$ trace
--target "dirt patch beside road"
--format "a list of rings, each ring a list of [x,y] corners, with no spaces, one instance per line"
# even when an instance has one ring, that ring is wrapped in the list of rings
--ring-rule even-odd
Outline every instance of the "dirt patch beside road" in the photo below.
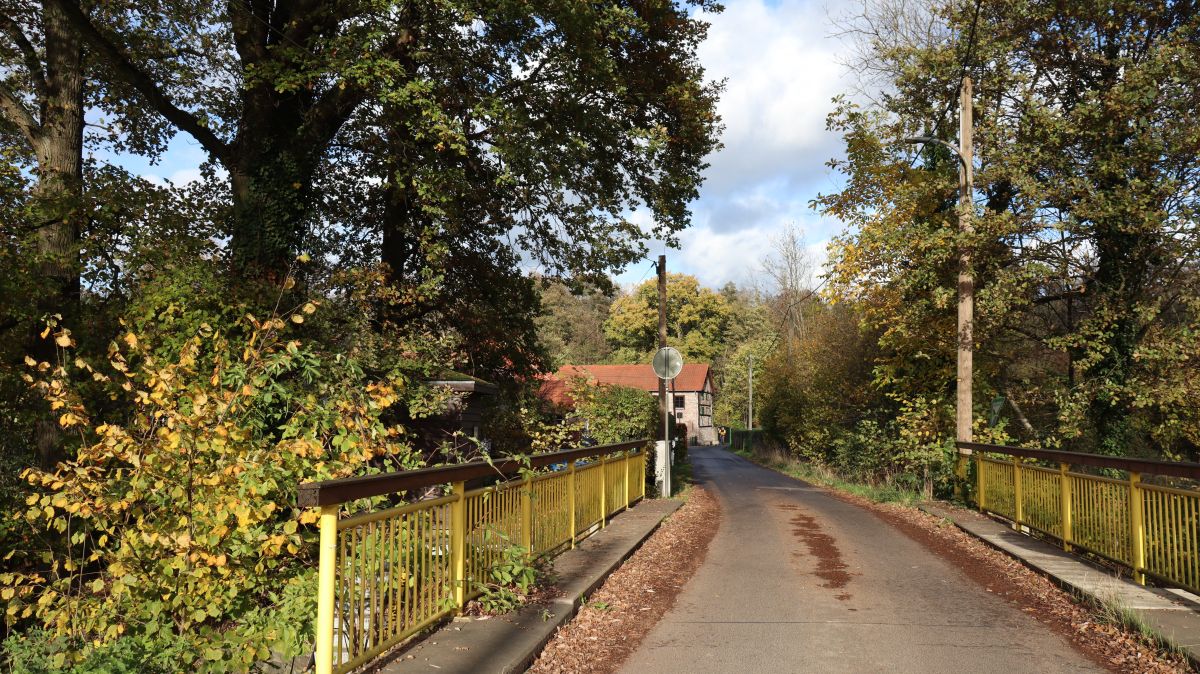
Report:
[[[597,592],[587,598],[578,615],[557,632],[529,671],[542,674],[559,673],[596,673],[615,672],[660,619],[675,604],[675,598],[701,564],[719,525],[720,508],[716,498],[701,487],[693,487],[685,505],[667,519],[630,559],[614,572]]]

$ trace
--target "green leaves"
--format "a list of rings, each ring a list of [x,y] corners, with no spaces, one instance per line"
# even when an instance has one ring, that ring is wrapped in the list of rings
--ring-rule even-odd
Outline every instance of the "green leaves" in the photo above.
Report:
[[[303,648],[310,619],[311,593],[306,583],[314,566],[310,517],[292,508],[296,483],[360,473],[378,455],[405,456],[409,449],[395,440],[399,432],[380,418],[398,397],[390,379],[368,380],[352,359],[322,360],[309,344],[286,337],[287,321],[277,316],[252,324],[244,333],[207,330],[186,339],[171,359],[147,356],[158,347],[151,335],[130,330],[110,354],[131,364],[122,372],[114,370],[110,387],[129,413],[92,426],[74,458],[49,471],[28,471],[27,478],[39,493],[27,500],[28,539],[51,542],[40,554],[48,571],[12,574],[1,596],[13,614],[25,615],[74,646],[53,656],[74,667],[130,641],[145,645],[166,638],[176,647],[174,668],[212,672],[247,671],[265,646],[295,656]],[[45,385],[48,397],[79,414],[82,424],[93,424],[73,383],[60,368]],[[71,545],[59,545],[49,532],[66,531],[70,516]],[[301,626],[281,642],[279,625],[288,619]],[[318,396],[327,412],[311,414],[305,405]]]

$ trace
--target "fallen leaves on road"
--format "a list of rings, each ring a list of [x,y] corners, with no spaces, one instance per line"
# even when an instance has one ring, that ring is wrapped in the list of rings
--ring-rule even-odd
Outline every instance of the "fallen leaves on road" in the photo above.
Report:
[[[700,565],[716,532],[720,513],[717,499],[700,487],[693,487],[686,503],[663,523],[657,531],[592,595],[588,597],[575,618],[558,630],[529,671],[540,674],[563,673],[603,673],[616,671],[658,621],[673,605],[678,594]]]
[[[952,563],[966,575],[989,591],[1018,606],[1070,642],[1099,665],[1113,671],[1132,674],[1161,674],[1193,671],[1182,656],[1162,653],[1146,644],[1136,636],[1112,625],[1097,621],[1093,611],[1079,603],[1044,576],[1033,571],[1014,558],[991,547],[947,521],[912,507],[895,504],[883,504],[835,490],[829,490],[837,497],[872,511],[882,519]]]

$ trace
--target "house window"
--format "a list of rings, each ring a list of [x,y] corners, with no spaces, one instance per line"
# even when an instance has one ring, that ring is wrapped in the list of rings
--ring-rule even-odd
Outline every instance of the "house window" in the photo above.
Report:
[[[674,408],[680,409],[685,407],[685,396],[681,395],[674,395]]]

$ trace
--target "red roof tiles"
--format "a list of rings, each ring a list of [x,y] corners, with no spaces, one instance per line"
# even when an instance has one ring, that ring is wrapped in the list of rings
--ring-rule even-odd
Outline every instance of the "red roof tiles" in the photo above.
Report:
[[[619,385],[657,393],[659,379],[649,364],[637,364],[635,365],[565,365],[544,381],[539,392],[542,397],[557,404],[571,404],[568,392],[568,383],[570,379],[580,376],[594,378],[597,383]],[[705,383],[710,378],[710,365],[701,363],[684,364],[680,374],[673,380],[672,389],[677,392],[703,391]]]

